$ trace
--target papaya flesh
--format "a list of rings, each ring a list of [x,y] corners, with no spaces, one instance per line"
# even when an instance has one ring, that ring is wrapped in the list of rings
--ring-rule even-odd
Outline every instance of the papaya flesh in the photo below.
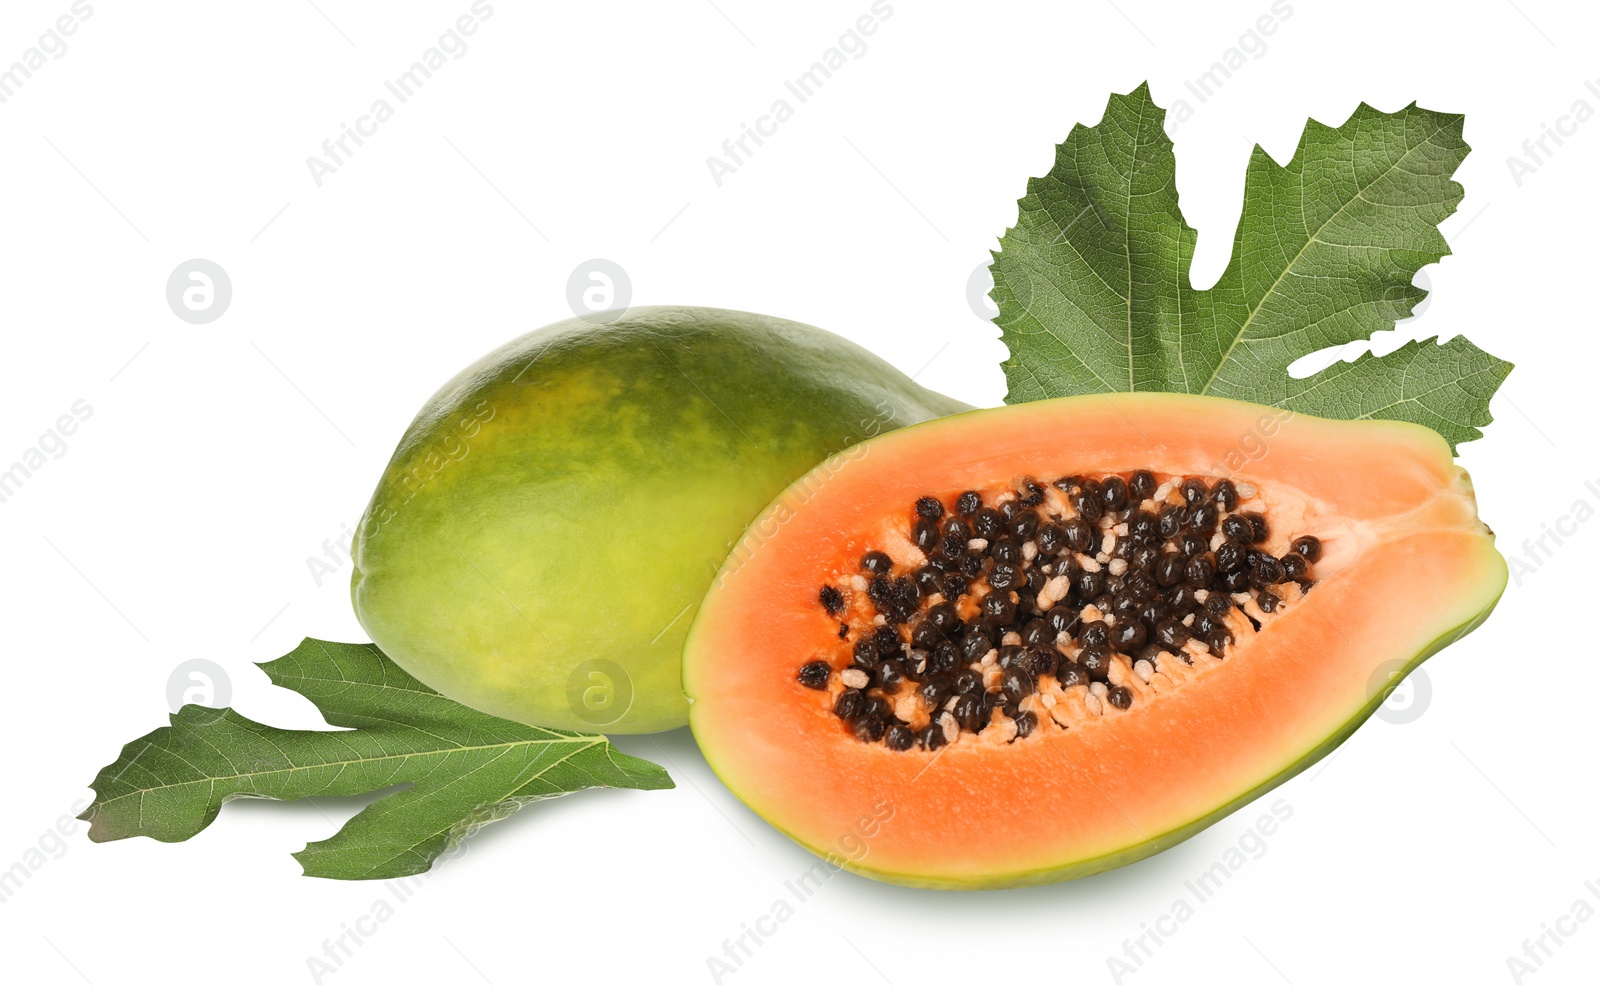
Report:
[[[1338,745],[1383,702],[1394,680],[1486,619],[1506,584],[1507,567],[1477,514],[1470,480],[1438,433],[1406,422],[1331,421],[1218,398],[1160,393],[1071,397],[967,413],[885,434],[824,463],[772,502],[729,556],[699,611],[685,647],[684,680],[693,732],[713,769],[736,796],[792,838],[834,864],[880,880],[931,888],[998,888],[1078,878],[1132,862],[1179,843],[1309,766]],[[973,710],[952,691],[911,691],[899,677],[938,659],[931,607],[943,601],[949,638],[998,630],[981,604],[1014,536],[1004,552],[977,536],[967,546],[984,568],[956,583],[929,581],[909,617],[875,582],[923,578],[938,541],[916,525],[941,508],[945,522],[965,512],[964,491],[1062,529],[1078,518],[1076,476],[1128,482],[1143,469],[1160,489],[1108,518],[1105,534],[1139,526],[1138,512],[1187,514],[1184,478],[1242,501],[1223,517],[1259,512],[1271,533],[1247,550],[1262,566],[1302,549],[1313,562],[1269,589],[1279,604],[1259,600],[1264,588],[1227,595],[1215,652],[1193,638],[1173,652],[1116,653],[1096,688],[1079,675],[1085,628],[1093,619],[1123,627],[1074,590],[1054,604],[1071,607],[1072,629],[1044,642],[1045,653],[995,640],[1004,657],[962,650],[956,673],[976,673],[994,704],[978,722],[940,726],[942,709]],[[1056,556],[1052,532],[1018,565],[1081,571],[1096,566],[1111,583],[1097,601],[1138,620],[1112,596],[1130,569],[1106,553]],[[1004,599],[1050,626],[1048,578],[1043,572]],[[900,637],[892,675],[864,637]],[[1199,552],[1213,563],[1227,537],[1218,530]],[[841,852],[860,830],[874,831],[864,852]],[[878,710],[853,720],[845,714],[874,701]],[[1153,542],[1169,553],[1178,538]]]
[[[352,597],[359,621],[385,653],[427,685],[468,706],[530,725],[612,733],[650,732],[684,725],[687,708],[680,686],[681,644],[703,593],[735,538],[764,504],[818,460],[877,433],[968,408],[920,386],[871,353],[822,329],[762,315],[706,308],[640,306],[605,324],[573,319],[532,332],[492,352],[449,381],[426,403],[400,441],[354,535]]]

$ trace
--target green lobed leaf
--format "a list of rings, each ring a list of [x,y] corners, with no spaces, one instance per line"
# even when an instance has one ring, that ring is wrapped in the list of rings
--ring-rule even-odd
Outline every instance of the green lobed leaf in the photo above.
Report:
[[[274,683],[309,697],[330,724],[349,731],[301,731],[272,728],[228,710],[186,704],[166,726],[126,745],[116,761],[102,769],[91,786],[98,796],[81,817],[91,822],[90,839],[101,842],[141,835],[168,842],[186,840],[210,825],[224,803],[239,796],[291,800],[314,796],[364,794],[399,784],[410,784],[369,804],[327,840],[310,843],[296,855],[306,875],[342,879],[386,878],[420,873],[482,825],[508,816],[525,803],[592,787],[672,788],[672,781],[660,766],[617,752],[604,736],[533,727],[490,716],[453,702],[415,680],[372,645],[327,642],[308,638],[288,655],[261,665]]]
[[[1230,262],[1215,286],[1199,291],[1189,282],[1196,231],[1185,222],[1178,202],[1174,148],[1163,127],[1165,115],[1144,84],[1130,94],[1112,96],[1099,125],[1073,127],[1046,176],[1030,180],[1015,224],[1003,237],[992,267],[999,324],[1007,346],[1008,404],[1093,391],[1163,390],[1223,396],[1325,416],[1403,419],[1433,426],[1454,445],[1479,437],[1489,419],[1488,399],[1512,367],[1458,337],[1445,346],[1415,342],[1394,353],[1334,366],[1303,381],[1288,376],[1290,363],[1313,352],[1367,338],[1407,316],[1426,293],[1410,283],[1416,271],[1450,253],[1437,225],[1455,211],[1463,190],[1451,177],[1469,150],[1461,137],[1463,118],[1410,106],[1390,115],[1363,104],[1337,129],[1310,120],[1292,160],[1280,166],[1257,145],[1248,164],[1243,205]]]
[[[1317,416],[1355,420],[1376,418],[1407,421],[1430,427],[1446,437],[1453,445],[1481,437],[1481,427],[1489,423],[1488,401],[1512,369],[1512,364],[1489,355],[1459,335],[1441,345],[1432,338],[1408,343],[1381,357],[1367,352],[1354,361],[1338,363],[1306,379],[1289,381],[1289,395],[1282,405]]]

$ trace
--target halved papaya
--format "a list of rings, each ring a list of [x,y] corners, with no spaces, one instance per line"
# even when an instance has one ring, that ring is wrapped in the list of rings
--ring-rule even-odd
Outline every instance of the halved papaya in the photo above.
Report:
[[[739,798],[795,840],[832,863],[884,881],[935,888],[992,888],[1072,879],[1129,863],[1180,842],[1319,760],[1383,702],[1392,679],[1480,624],[1503,592],[1508,569],[1477,514],[1470,480],[1436,432],[1406,422],[1325,420],[1235,401],[1179,394],[1138,393],[1071,397],[961,414],[880,436],[830,458],[779,496],[750,526],[720,572],[688,635],[683,676],[693,731],[712,768]]]

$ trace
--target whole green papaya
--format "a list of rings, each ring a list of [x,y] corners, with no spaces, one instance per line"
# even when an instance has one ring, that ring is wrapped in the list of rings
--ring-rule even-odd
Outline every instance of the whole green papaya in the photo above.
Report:
[[[462,371],[427,402],[401,439],[355,533],[352,596],[357,617],[382,650],[419,679],[455,700],[499,716],[538,726],[615,733],[651,732],[685,725],[688,711],[680,685],[681,648],[699,603],[722,561],[749,521],[783,488],[833,452],[890,429],[968,409],[966,405],[924,388],[858,345],[811,326],[757,314],[693,307],[640,307],[603,324],[593,318],[560,322],[513,340]]]

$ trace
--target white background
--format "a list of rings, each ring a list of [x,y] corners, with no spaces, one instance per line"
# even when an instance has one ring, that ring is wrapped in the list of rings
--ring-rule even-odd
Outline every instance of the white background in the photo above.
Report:
[[[168,675],[191,658],[217,662],[242,713],[288,727],[316,727],[316,713],[251,667],[309,636],[363,640],[346,600],[347,567],[316,585],[306,559],[345,542],[402,427],[440,381],[507,338],[568,315],[565,281],[583,260],[609,257],[631,274],[634,303],[705,304],[780,314],[849,335],[931,386],[980,405],[1002,400],[999,332],[970,308],[967,281],[1016,214],[1015,202],[1074,123],[1098,121],[1108,95],[1150,79],[1158,103],[1188,98],[1195,115],[1175,130],[1184,213],[1200,231],[1195,281],[1209,285],[1225,264],[1253,143],[1286,161],[1308,116],[1337,125],[1363,100],[1390,111],[1410,102],[1467,115],[1466,200],[1443,228],[1456,254],[1425,272],[1436,293],[1400,337],[1461,334],[1519,366],[1492,405],[1496,423],[1461,455],[1508,556],[1600,491],[1592,428],[1594,184],[1600,121],[1585,123],[1518,185],[1506,161],[1581,98],[1598,111],[1595,13],[1553,0],[1459,4],[1296,1],[1265,47],[1201,104],[1185,88],[1270,10],[1269,2],[917,4],[900,0],[866,47],[719,188],[705,164],[869,8],[869,0],[777,5],[738,0],[520,6],[501,0],[468,46],[318,188],[305,165],[452,24],[471,0],[393,4],[293,0],[271,5],[97,3],[66,48],[0,105],[0,276],[5,306],[0,465],[23,455],[79,399],[94,413],[0,510],[5,636],[3,869],[44,843],[46,859],[0,907],[6,981],[311,981],[307,961],[388,892],[384,885],[302,879],[290,852],[329,835],[359,804],[237,802],[192,842],[89,844],[80,824],[60,847],[46,833],[90,797],[86,784],[128,741],[165,722]],[[1255,857],[1124,982],[1513,981],[1506,960],[1571,909],[1600,871],[1593,835],[1596,656],[1593,585],[1600,524],[1590,523],[1523,571],[1486,627],[1425,666],[1429,695],[1403,689],[1387,721],[1373,719],[1328,761],[1163,856],[1077,883],[1002,893],[937,895],[838,875],[725,981],[1112,981],[1107,960],[1156,921],[1280,797],[1293,812]],[[481,834],[430,878],[325,981],[711,981],[706,960],[767,911],[810,858],[724,791],[683,731],[618,743],[669,766],[679,786],[667,792],[595,791],[535,806]],[[208,326],[179,321],[163,297],[169,272],[194,256],[213,259],[232,275],[232,307]],[[1581,923],[1529,981],[1591,982],[1600,963],[1600,918]],[[20,56],[71,1],[9,0],[0,11],[0,65]]]

